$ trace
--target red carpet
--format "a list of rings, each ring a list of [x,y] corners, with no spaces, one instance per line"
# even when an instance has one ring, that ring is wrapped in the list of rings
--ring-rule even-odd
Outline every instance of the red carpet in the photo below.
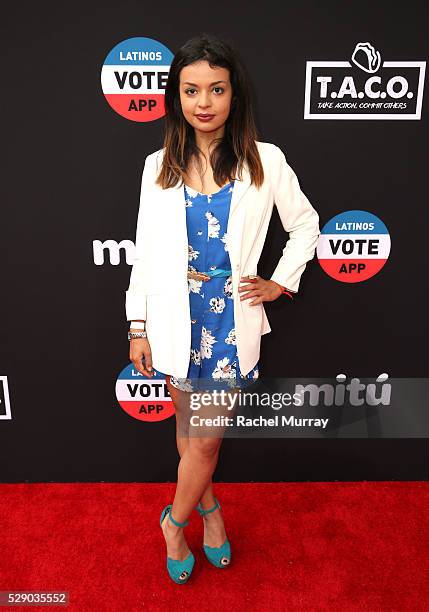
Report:
[[[197,560],[191,578],[186,585],[175,585],[167,575],[164,542],[158,518],[164,505],[172,501],[175,484],[0,484],[1,505],[0,516],[2,528],[0,566],[0,590],[63,590],[69,592],[70,604],[66,609],[80,611],[188,610],[193,612],[230,609],[256,611],[421,611],[429,609],[429,484],[421,482],[384,482],[336,483],[275,483],[215,484],[215,493],[221,504],[233,555],[231,567],[219,570],[209,565],[201,550],[202,520],[195,511],[185,533]],[[52,611],[59,607],[42,607]],[[13,608],[28,611],[30,607]]]

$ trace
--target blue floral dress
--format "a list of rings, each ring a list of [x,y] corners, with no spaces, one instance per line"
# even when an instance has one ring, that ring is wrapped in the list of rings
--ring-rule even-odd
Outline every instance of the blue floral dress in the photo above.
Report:
[[[232,275],[213,277],[206,281],[188,278],[188,284],[191,318],[191,346],[189,367],[186,379],[171,376],[171,383],[176,387],[185,391],[224,389],[231,387],[243,387],[252,383],[259,375],[258,362],[246,376],[242,375],[239,365],[236,344],[232,287]],[[184,189],[188,242],[188,270],[206,272],[220,268],[230,270],[231,266],[226,240],[226,232],[234,181],[231,181],[218,191],[211,194],[203,194],[185,185]]]

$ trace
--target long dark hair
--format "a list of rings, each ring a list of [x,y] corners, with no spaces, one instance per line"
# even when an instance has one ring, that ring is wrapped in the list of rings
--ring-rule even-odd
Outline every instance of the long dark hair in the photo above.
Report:
[[[170,69],[165,91],[164,155],[160,172],[156,182],[164,189],[175,186],[179,180],[184,180],[183,172],[187,171],[188,165],[193,156],[198,160],[199,149],[196,144],[194,128],[188,123],[182,113],[179,88],[180,84],[180,71],[186,66],[200,60],[205,60],[213,67],[223,67],[229,70],[232,89],[231,109],[225,125],[224,135],[210,155],[210,160],[215,181],[219,186],[234,179],[237,172],[242,179],[242,165],[246,161],[250,174],[252,183],[257,187],[263,184],[264,176],[263,168],[256,143],[258,136],[251,99],[249,80],[245,67],[232,47],[213,34],[202,33],[187,41],[174,56]]]

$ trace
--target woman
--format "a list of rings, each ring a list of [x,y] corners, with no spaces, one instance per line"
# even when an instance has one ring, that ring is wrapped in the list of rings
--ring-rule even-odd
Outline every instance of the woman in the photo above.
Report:
[[[204,551],[209,561],[218,568],[226,568],[231,560],[231,551],[218,501],[214,496],[211,478],[217,464],[223,429],[190,427],[190,396],[199,391],[227,388],[235,402],[240,389],[258,377],[260,336],[271,331],[262,303],[296,291],[307,261],[313,257],[319,233],[318,215],[300,189],[298,181],[280,149],[269,143],[258,142],[246,71],[232,48],[215,36],[204,34],[189,40],[173,58],[165,93],[165,135],[163,148],[147,157],[144,167],[136,239],[136,255],[126,299],[127,320],[130,320],[130,359],[138,371],[150,378],[153,374],[152,364],[166,374],[166,382],[176,410],[177,445],[180,457],[175,498],[161,512],[160,523],[167,546],[167,567],[170,577],[179,584],[185,584],[191,575],[195,559],[187,544],[183,530],[195,505],[204,520]],[[290,237],[271,279],[264,279],[256,274],[256,267],[265,239],[274,201],[277,205],[282,222]],[[230,408],[215,406],[214,402],[200,408],[200,415],[231,415]]]

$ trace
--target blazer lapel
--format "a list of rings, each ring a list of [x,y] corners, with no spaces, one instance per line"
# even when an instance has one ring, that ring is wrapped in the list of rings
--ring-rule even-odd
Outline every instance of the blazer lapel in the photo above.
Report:
[[[230,219],[235,216],[242,198],[251,184],[251,180],[250,173],[248,167],[247,162],[244,162],[242,173],[242,179],[236,178],[234,184],[230,208]]]
[[[231,262],[233,266],[240,261],[240,256],[242,241],[242,235],[244,223],[245,207],[245,200],[243,198],[251,184],[251,178],[247,163],[244,161],[241,180],[237,177],[234,182],[230,207],[229,217],[227,225],[227,237],[228,251],[230,256]]]

